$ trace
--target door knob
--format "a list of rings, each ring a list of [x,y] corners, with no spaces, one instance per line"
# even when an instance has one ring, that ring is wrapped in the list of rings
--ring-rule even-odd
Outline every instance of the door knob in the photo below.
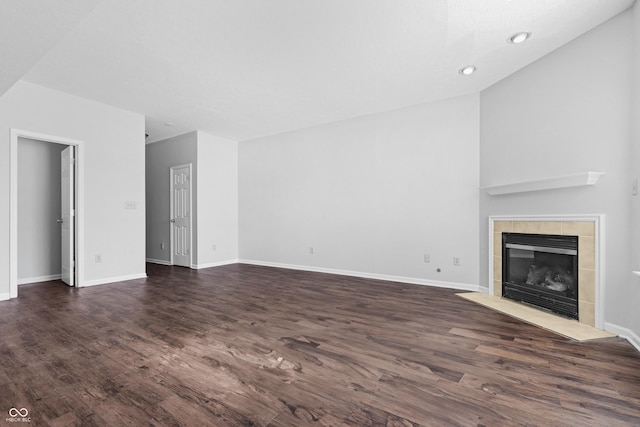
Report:
[[[63,219],[59,219],[55,221],[57,222],[55,223],[61,224],[65,221]]]
[[[171,223],[175,223],[177,221],[175,219],[171,219],[170,221]]]

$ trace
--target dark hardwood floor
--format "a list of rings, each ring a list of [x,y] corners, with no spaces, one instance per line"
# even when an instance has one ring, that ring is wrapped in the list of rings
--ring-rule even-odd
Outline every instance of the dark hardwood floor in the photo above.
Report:
[[[453,290],[246,265],[232,265],[196,271],[175,267],[148,265],[148,279],[74,290],[57,282],[20,286],[18,299],[0,303],[0,401],[0,425],[26,425],[10,420],[9,410],[27,408],[30,425],[69,426],[306,426],[619,426],[640,425],[640,354],[626,341],[618,338],[586,343],[575,342],[459,298]]]

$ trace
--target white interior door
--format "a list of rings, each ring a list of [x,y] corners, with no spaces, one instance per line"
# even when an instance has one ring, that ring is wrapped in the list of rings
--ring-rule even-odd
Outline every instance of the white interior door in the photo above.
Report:
[[[70,286],[75,286],[75,278],[74,267],[75,261],[74,252],[75,212],[74,207],[75,201],[74,188],[75,190],[74,173],[74,146],[69,146],[61,152],[61,221],[61,256],[61,278],[63,282]]]
[[[191,178],[191,165],[178,166],[171,168],[171,252],[171,264],[180,266],[191,267]]]

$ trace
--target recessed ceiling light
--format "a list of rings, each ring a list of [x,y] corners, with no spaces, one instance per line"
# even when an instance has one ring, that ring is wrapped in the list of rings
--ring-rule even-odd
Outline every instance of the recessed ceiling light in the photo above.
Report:
[[[167,127],[172,127],[176,124],[172,122],[166,122],[163,124]]]
[[[507,41],[510,43],[514,44],[518,44],[522,43],[528,39],[531,35],[531,33],[527,32],[520,32],[511,36]]]
[[[469,65],[464,67],[459,70],[459,73],[463,75],[469,75],[475,72],[477,68],[473,65]]]

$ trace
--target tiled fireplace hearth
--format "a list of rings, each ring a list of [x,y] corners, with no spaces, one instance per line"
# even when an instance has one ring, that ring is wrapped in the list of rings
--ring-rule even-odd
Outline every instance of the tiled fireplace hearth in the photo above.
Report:
[[[491,216],[489,223],[489,237],[491,252],[489,265],[490,283],[490,294],[495,296],[502,297],[503,291],[502,265],[503,261],[502,242],[502,233],[522,233],[534,235],[578,236],[578,322],[603,330],[602,301],[603,293],[601,289],[602,281],[603,262],[600,251],[603,235],[603,215],[564,215],[562,216]]]

